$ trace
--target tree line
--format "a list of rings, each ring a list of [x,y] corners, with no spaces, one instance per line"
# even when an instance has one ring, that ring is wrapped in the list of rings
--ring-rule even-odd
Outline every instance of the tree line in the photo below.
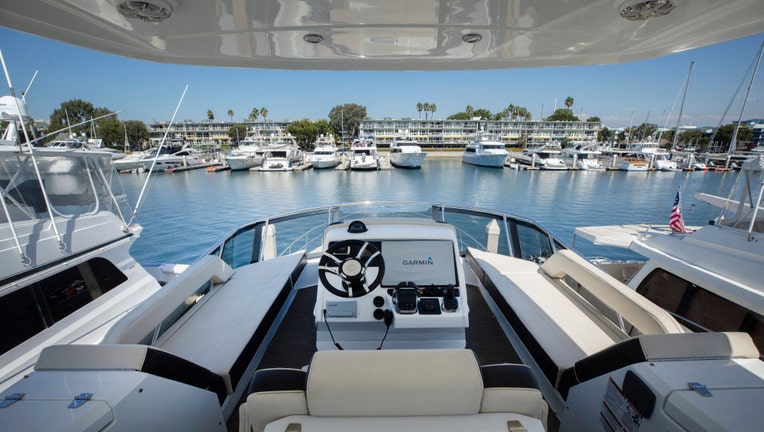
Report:
[[[54,139],[57,132],[67,134],[72,133],[102,139],[106,146],[122,149],[127,144],[133,149],[142,149],[149,141],[149,128],[140,120],[121,121],[116,113],[105,107],[96,107],[91,103],[77,98],[64,102],[50,115],[47,141]],[[290,133],[304,146],[311,144],[319,136],[333,134],[339,141],[348,142],[359,135],[361,122],[368,119],[366,106],[350,103],[332,107],[326,118],[315,121],[304,119],[293,122],[284,131]],[[650,122],[617,133],[603,126],[598,135],[600,141],[620,142],[649,139],[671,144],[674,140],[674,131],[658,132],[658,126]],[[468,120],[477,118],[483,120],[515,120],[532,121],[532,115],[526,107],[510,103],[507,107],[495,114],[484,108],[475,108],[468,104],[463,111],[447,116],[448,120]],[[699,130],[682,131],[676,139],[678,144],[696,146],[703,150],[712,145],[724,146],[730,142],[736,125],[729,124],[719,127],[712,135]],[[557,109],[543,120],[552,121],[581,121],[572,111],[574,99],[568,96],[564,102],[565,107]],[[232,142],[237,143],[245,138],[250,131],[248,126],[243,123],[235,123],[227,133]],[[265,107],[256,107],[248,114],[247,121],[256,122],[261,118],[267,120],[270,111]],[[435,103],[421,102],[415,105],[420,117],[423,111],[426,119],[438,109]],[[743,142],[752,140],[752,130],[744,125],[738,132],[737,140]],[[207,119],[214,120],[213,110],[207,110]],[[229,109],[226,113],[233,123],[234,111]],[[599,116],[589,117],[587,121],[600,122]]]

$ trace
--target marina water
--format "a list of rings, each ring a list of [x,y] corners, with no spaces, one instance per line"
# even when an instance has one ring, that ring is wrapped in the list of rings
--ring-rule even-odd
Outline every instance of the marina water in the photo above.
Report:
[[[204,170],[154,174],[137,220],[145,229],[131,251],[140,263],[191,263],[226,235],[244,223],[265,217],[330,204],[369,201],[422,201],[475,207],[511,213],[536,220],[565,242],[588,256],[605,256],[615,259],[636,258],[630,252],[614,248],[598,247],[579,239],[574,243],[573,230],[579,226],[640,223],[667,224],[676,190],[681,190],[685,225],[704,225],[719,214],[719,209],[694,199],[695,192],[701,192],[727,197],[737,172],[520,171],[511,169],[485,168],[463,165],[459,159],[428,158],[421,169],[413,170],[400,169],[368,172],[324,170],[309,170],[302,172],[208,172]],[[130,202],[135,204],[146,174],[122,174],[116,179],[123,184]]]

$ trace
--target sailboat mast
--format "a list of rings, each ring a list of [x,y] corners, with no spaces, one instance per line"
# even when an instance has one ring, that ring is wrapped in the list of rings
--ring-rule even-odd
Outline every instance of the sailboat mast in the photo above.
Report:
[[[754,82],[755,78],[762,55],[764,51],[764,43],[762,43],[751,77],[743,102],[736,127],[735,128],[731,139],[730,146],[728,153],[731,154],[736,150],[736,143],[739,130],[741,126],[742,119],[749,95]]]
[[[691,75],[694,64],[693,60],[690,65],[686,81],[679,113],[677,120],[677,124],[672,143],[672,148],[676,148],[677,143],[678,139],[680,125],[687,93],[689,85]]]

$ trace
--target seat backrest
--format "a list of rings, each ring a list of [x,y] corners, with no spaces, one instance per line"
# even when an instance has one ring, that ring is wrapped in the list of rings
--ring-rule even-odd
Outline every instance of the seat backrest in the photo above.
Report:
[[[567,275],[578,283],[601,302],[623,317],[642,334],[653,334],[684,333],[682,326],[666,311],[643,297],[584,258],[570,250],[558,250],[541,265],[541,269],[552,278],[561,279]]]
[[[307,404],[310,415],[329,416],[389,416],[479,414],[483,391],[483,384],[478,362],[472,350],[454,349],[439,350],[326,351],[317,352],[310,365],[306,390]]]
[[[217,256],[207,255],[193,264],[153,295],[130,312],[113,326],[105,338],[105,343],[122,344],[149,343],[146,339],[151,337],[158,326],[162,325],[166,318],[177,312],[178,308],[185,304],[192,304],[200,287],[209,281],[216,283],[225,283],[233,274],[234,270]]]
[[[509,413],[522,414],[546,422],[548,408],[542,397],[538,384],[529,367],[516,364],[493,365],[480,367],[472,350],[453,349],[432,350],[337,351],[318,351],[306,370],[292,369],[266,369],[257,371],[250,386],[247,401],[239,408],[240,431],[262,432],[269,423],[289,416],[344,417],[363,417],[472,416],[480,414]]]

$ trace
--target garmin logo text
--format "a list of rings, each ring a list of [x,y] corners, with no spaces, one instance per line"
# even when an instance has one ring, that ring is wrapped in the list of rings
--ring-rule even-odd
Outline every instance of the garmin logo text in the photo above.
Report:
[[[419,259],[403,260],[402,263],[405,266],[433,266],[434,264],[432,257],[428,257],[427,259]]]

